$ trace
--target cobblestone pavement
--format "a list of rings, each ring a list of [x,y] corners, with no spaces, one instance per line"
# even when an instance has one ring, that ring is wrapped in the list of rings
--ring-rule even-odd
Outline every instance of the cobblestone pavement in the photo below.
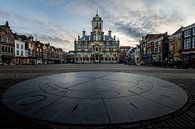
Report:
[[[0,128],[16,128],[20,129],[29,128],[44,128],[67,129],[105,129],[109,128],[120,129],[136,128],[147,129],[167,129],[171,128],[180,129],[187,129],[191,128],[191,129],[195,128],[195,69],[183,69],[165,68],[149,67],[143,66],[132,66],[120,64],[62,64],[60,65],[36,65],[14,66],[0,66],[0,124]],[[142,121],[138,123],[129,124],[123,125],[91,127],[75,125],[64,125],[37,120],[35,120],[19,115],[16,113],[12,112],[3,105],[1,99],[4,92],[8,88],[19,82],[41,76],[54,74],[68,72],[80,72],[82,71],[102,71],[123,72],[132,73],[157,77],[174,83],[181,87],[188,93],[189,97],[189,101],[184,108],[174,113],[154,120]]]

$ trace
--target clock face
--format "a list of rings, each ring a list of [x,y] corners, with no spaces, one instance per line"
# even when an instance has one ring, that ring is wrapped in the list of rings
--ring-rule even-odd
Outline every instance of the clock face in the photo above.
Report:
[[[15,85],[6,91],[3,96],[3,102],[9,109],[26,116],[37,119],[69,124],[118,124],[136,122],[143,120],[154,119],[174,112],[180,109],[186,104],[188,97],[182,89],[174,84],[157,78],[133,74],[116,72],[78,72],[76,73],[66,73],[41,77],[25,81]]]

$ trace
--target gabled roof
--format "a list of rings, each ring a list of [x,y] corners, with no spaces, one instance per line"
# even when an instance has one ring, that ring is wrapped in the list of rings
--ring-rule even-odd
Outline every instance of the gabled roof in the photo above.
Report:
[[[162,36],[168,35],[167,34],[167,32],[163,33],[157,34],[148,34],[144,37],[146,41],[147,40],[151,40],[159,38]]]
[[[16,39],[20,39],[19,38],[23,41],[27,41],[28,37],[25,35],[17,35],[16,33],[14,34]]]
[[[147,34],[146,37],[146,39],[153,39],[158,38],[163,34]]]
[[[184,27],[180,27],[179,29],[172,34],[172,36],[177,35],[181,33],[182,33]]]
[[[10,31],[12,31],[9,26],[4,25],[0,25],[0,30],[1,32],[6,30],[6,28],[10,29]]]
[[[189,29],[190,28],[195,27],[195,23],[192,24],[185,27],[183,27],[183,30]]]

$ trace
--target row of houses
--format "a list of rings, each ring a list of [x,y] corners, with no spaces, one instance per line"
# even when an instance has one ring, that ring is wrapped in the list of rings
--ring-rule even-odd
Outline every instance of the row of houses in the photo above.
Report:
[[[168,35],[167,32],[160,34],[148,34],[142,37],[139,44],[134,48],[130,48],[128,52],[126,54],[126,63],[132,64],[136,64],[157,65],[169,65],[181,67],[194,67],[195,65],[195,22],[194,24],[184,27],[180,27],[176,32],[171,35]]]
[[[19,35],[15,33],[13,33],[9,25],[8,20],[4,25],[0,25],[0,64],[47,64],[58,63],[62,63],[66,61],[66,53],[60,48],[54,48],[56,47],[50,45],[50,43],[45,44],[37,40],[35,40],[34,41],[33,36]]]

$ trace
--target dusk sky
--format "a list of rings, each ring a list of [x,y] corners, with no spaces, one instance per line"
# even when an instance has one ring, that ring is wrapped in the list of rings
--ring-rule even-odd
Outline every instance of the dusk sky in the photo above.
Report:
[[[63,48],[65,50],[73,50],[74,46],[74,39],[77,38],[78,34],[81,35],[82,30],[85,29],[87,34],[90,34],[91,30],[91,20],[95,15],[97,9],[99,14],[103,18],[104,24],[104,31],[106,35],[109,28],[112,30],[112,34],[120,39],[120,45],[126,45],[135,46],[135,44],[138,44],[138,40],[147,33],[163,33],[167,31],[170,35],[180,27],[189,25],[195,22],[195,0],[126,0],[0,0],[0,24],[4,24],[6,20],[8,20],[13,31],[20,34],[33,35],[37,39],[45,43],[49,42],[54,46]]]

